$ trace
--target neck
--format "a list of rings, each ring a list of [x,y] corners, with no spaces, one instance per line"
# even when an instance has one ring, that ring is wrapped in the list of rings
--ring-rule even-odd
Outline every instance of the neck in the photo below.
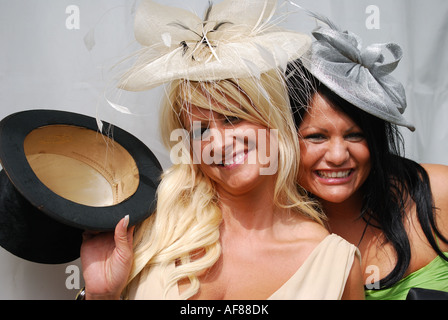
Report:
[[[331,202],[320,199],[319,200],[323,208],[325,213],[328,217],[331,224],[331,220],[356,220],[360,216],[362,208],[363,200],[363,194],[359,191],[353,195],[349,198],[342,202],[338,203]]]
[[[358,193],[341,203],[334,203],[322,200],[320,200],[325,213],[327,215],[330,229],[330,231],[337,234],[356,245],[359,241],[365,227],[365,223],[360,217],[362,206],[362,193]]]
[[[278,210],[274,204],[273,200],[274,196],[274,183],[264,183],[259,186],[249,191],[242,194],[233,194],[220,189],[218,192],[220,199],[220,204],[226,229],[233,228],[243,228],[246,230],[262,230],[267,229],[272,226],[275,217]]]
[[[322,206],[326,215],[327,215],[331,225],[331,221],[332,222],[343,220],[355,220],[360,216],[362,206],[359,204],[350,202],[336,203],[330,203],[322,201]]]

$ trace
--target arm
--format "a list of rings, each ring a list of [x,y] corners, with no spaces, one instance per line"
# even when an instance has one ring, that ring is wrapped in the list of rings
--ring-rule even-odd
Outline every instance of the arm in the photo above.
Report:
[[[114,233],[102,233],[94,235],[85,233],[83,237],[83,243],[81,247],[81,259],[85,283],[86,300],[95,299],[99,300],[114,299],[119,299],[121,293],[125,287],[131,270],[133,259],[133,227],[128,229],[129,217],[125,216],[117,225]]]

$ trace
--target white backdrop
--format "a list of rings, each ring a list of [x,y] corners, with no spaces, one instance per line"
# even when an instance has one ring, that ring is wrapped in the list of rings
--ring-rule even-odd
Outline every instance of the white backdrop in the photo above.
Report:
[[[169,164],[168,152],[162,147],[158,134],[158,110],[161,94],[160,89],[136,95],[125,95],[120,99],[136,110],[137,115],[122,114],[111,108],[105,103],[104,92],[111,80],[110,67],[137,48],[133,40],[133,15],[139,0],[0,0],[0,119],[18,111],[33,109],[56,109],[86,114],[112,123],[135,135],[151,148],[166,169]],[[406,53],[395,74],[403,83],[407,91],[408,107],[405,116],[418,127],[415,133],[404,131],[408,156],[416,161],[448,164],[448,78],[446,74],[448,70],[448,0],[294,0],[297,4],[326,15],[342,28],[351,30],[362,37],[366,46],[375,42],[398,42]],[[0,247],[0,299],[72,299],[83,281],[79,273],[80,260],[67,264],[51,266],[32,263],[15,257]],[[286,26],[309,34],[316,24],[313,20],[303,14],[289,16]],[[161,2],[193,9],[202,14],[208,0],[160,0]]]

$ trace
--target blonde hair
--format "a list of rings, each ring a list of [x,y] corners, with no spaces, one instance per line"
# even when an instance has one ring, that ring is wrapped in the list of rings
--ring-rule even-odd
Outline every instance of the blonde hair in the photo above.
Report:
[[[165,272],[165,293],[181,279],[189,279],[190,287],[183,293],[182,298],[189,298],[198,292],[200,284],[196,275],[215,264],[221,253],[219,228],[222,221],[222,216],[213,182],[199,170],[197,165],[187,161],[175,165],[165,172],[158,189],[158,199],[156,212],[136,229],[134,244],[135,248],[135,259],[129,282],[138,281],[137,275],[145,268],[150,268],[156,264],[165,268],[175,262],[177,267],[172,273]],[[187,111],[189,105],[210,109],[228,116],[235,116],[264,126],[269,129],[278,129],[278,169],[273,201],[277,207],[288,209],[292,212],[305,215],[323,225],[323,217],[312,201],[305,197],[296,181],[299,162],[299,143],[289,104],[288,93],[282,77],[275,70],[261,75],[260,79],[233,79],[205,82],[195,82],[183,80],[174,81],[171,85],[162,109],[161,120],[162,136],[167,147],[172,148],[176,142],[170,141],[170,134],[176,129],[183,129],[182,113]],[[187,159],[192,157],[190,152],[181,156]]]

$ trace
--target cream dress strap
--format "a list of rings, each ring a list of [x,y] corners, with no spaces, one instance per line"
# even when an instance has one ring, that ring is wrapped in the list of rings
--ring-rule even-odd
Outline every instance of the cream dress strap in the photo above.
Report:
[[[337,235],[331,234],[324,239],[312,252],[295,274],[279,289],[267,299],[276,300],[337,300],[341,299],[344,291],[346,282],[351,271],[355,257],[360,260],[360,252],[356,247]]]
[[[295,274],[267,299],[276,300],[295,300],[299,299],[314,300],[336,300],[341,299],[345,286],[346,282],[351,270],[356,255],[360,259],[360,254],[356,247],[335,234],[331,234],[318,244]],[[176,300],[180,299],[178,286],[172,286],[164,297],[163,269],[159,266],[155,266],[149,269],[147,268],[140,273],[139,280],[134,282],[129,291],[129,299],[162,300],[160,299]],[[176,267],[171,263],[166,270],[167,272]]]

